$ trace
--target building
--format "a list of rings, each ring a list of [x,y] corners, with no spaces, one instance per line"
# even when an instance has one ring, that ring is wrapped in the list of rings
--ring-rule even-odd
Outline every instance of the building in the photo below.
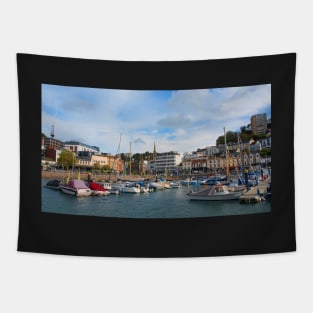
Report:
[[[43,137],[42,135],[41,142],[41,156],[44,158],[56,161],[58,157],[59,156],[56,156],[60,154],[60,150],[62,150],[64,146],[64,143],[60,140],[56,139],[52,137]]]
[[[198,148],[197,150],[190,153],[192,156],[196,157],[213,156],[220,153],[220,151],[218,147],[214,146],[208,146],[204,148]]]
[[[157,173],[174,173],[176,172],[179,165],[182,161],[182,154],[177,152],[171,151],[170,152],[160,153],[157,154],[156,159],[154,163],[154,171]]]
[[[213,172],[217,170],[223,170],[226,174],[227,160],[225,157],[213,157],[215,158],[210,157],[207,161],[207,171],[212,173]],[[234,156],[228,156],[228,168],[231,170],[237,168],[238,168],[240,162],[238,158]]]
[[[261,142],[262,148],[271,148],[271,136],[267,137],[263,139],[261,139]]]
[[[255,152],[257,153],[244,154],[243,157],[243,166],[247,167],[254,166],[260,166],[264,162],[259,152]]]
[[[209,156],[213,156],[219,154],[220,152],[219,148],[215,146],[210,146],[207,148],[207,152]]]
[[[45,157],[46,159],[51,160],[55,162],[57,162],[59,158],[62,151],[63,150],[57,149],[57,150],[53,148],[49,148],[45,150]]]
[[[44,150],[51,149],[59,150],[64,148],[64,142],[63,142],[60,140],[56,139],[52,137],[44,137],[46,138],[42,138],[44,147],[43,146]]]
[[[67,141],[65,142],[64,143],[64,148],[73,152],[74,152],[77,156],[79,152],[91,152],[97,154],[101,153],[99,147],[95,146],[91,146],[84,143],[82,143],[78,141]]]
[[[122,172],[122,160],[110,155],[96,155],[89,151],[80,151],[78,154],[76,167],[77,166],[88,168],[93,168],[97,170],[104,170],[102,169],[109,170],[107,169],[113,170],[118,172]]]
[[[186,155],[183,157],[182,164],[182,168],[183,172],[187,173],[191,173],[192,165],[192,156],[190,155]]]
[[[207,171],[207,163],[208,157],[202,156],[198,156],[200,157],[192,158],[191,161],[191,169],[192,173],[206,173]]]
[[[182,168],[184,173],[194,174],[222,172],[226,170],[227,161],[225,156],[207,156],[203,157],[191,156],[185,156],[182,161]],[[240,162],[237,156],[228,156],[228,163],[229,169],[233,169],[238,167]]]
[[[266,132],[267,126],[267,118],[266,113],[261,113],[263,114],[258,114],[251,116],[251,126],[252,132],[254,135],[263,134]]]

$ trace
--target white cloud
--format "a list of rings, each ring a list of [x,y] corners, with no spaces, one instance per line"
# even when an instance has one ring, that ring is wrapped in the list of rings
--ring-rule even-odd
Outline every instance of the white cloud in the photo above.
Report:
[[[162,127],[171,128],[179,128],[188,127],[191,123],[191,119],[188,117],[180,113],[175,113],[167,116],[158,120],[157,124]]]
[[[118,144],[121,131],[122,137],[121,151],[129,152],[129,142],[133,141],[133,149],[137,152],[152,151],[154,141],[156,141],[158,152],[173,150],[184,152],[193,150],[199,147],[215,144],[216,137],[223,133],[223,126],[228,130],[235,130],[249,123],[250,115],[270,111],[271,95],[271,85],[266,85],[255,86],[192,90],[185,90],[169,92],[147,91],[113,90],[86,88],[58,87],[50,88],[45,85],[43,95],[42,131],[49,134],[53,120],[55,120],[55,137],[64,140],[82,138],[87,144],[100,146],[103,152],[115,153]],[[168,97],[159,97],[160,93]]]

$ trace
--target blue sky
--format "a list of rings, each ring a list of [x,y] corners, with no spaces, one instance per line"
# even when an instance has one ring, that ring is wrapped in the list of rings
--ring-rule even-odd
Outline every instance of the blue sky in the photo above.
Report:
[[[187,152],[210,145],[214,145],[217,137],[223,134],[223,126],[228,130],[239,130],[240,126],[247,125],[250,121],[251,114],[266,113],[269,118],[271,114],[271,84],[262,85],[208,89],[182,90],[173,91],[155,90],[149,91],[119,90],[61,86],[42,84],[42,132],[49,136],[53,122],[55,126],[55,138],[65,141],[70,140],[77,140],[90,145],[100,146],[101,152],[116,153],[121,132],[122,133],[121,152],[128,152],[130,140],[132,144],[132,153],[152,151],[155,140],[158,152],[174,151]]]

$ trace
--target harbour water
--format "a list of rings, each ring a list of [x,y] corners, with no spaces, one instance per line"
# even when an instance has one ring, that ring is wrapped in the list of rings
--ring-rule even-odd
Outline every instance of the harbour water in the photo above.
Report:
[[[190,190],[197,190],[197,187],[193,186],[169,189],[153,192],[146,194],[132,194],[112,195],[100,197],[76,197],[65,194],[57,190],[46,188],[45,185],[48,180],[42,178],[42,212],[46,212],[63,214],[86,215],[109,217],[138,218],[188,218],[218,216],[236,215],[262,213],[271,211],[271,203],[266,201],[248,205],[240,204],[238,200],[228,201],[190,201],[186,193]]]

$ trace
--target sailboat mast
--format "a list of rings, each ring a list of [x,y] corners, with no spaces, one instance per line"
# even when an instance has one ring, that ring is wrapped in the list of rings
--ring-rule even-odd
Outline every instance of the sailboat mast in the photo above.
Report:
[[[119,161],[120,147],[121,143],[122,133],[120,133],[120,137],[118,146],[114,159],[112,169],[113,167],[113,171],[115,166],[115,161],[118,154],[118,158],[117,161],[118,159],[117,170],[118,175],[117,173],[118,177],[119,175]],[[111,175],[111,171],[110,169],[109,180],[110,182]]]
[[[238,150],[237,150],[239,154],[239,162],[240,162],[239,166],[242,166],[242,160],[241,149],[240,140],[239,131],[237,134],[238,146]]]
[[[131,177],[131,160],[132,154],[131,149],[132,143],[130,140],[130,165],[129,169],[130,169],[129,174]]]
[[[229,167],[228,156],[228,152],[226,138],[226,134],[225,127],[223,128],[224,130],[224,139],[225,145],[226,161],[226,174],[228,180],[229,177]]]

